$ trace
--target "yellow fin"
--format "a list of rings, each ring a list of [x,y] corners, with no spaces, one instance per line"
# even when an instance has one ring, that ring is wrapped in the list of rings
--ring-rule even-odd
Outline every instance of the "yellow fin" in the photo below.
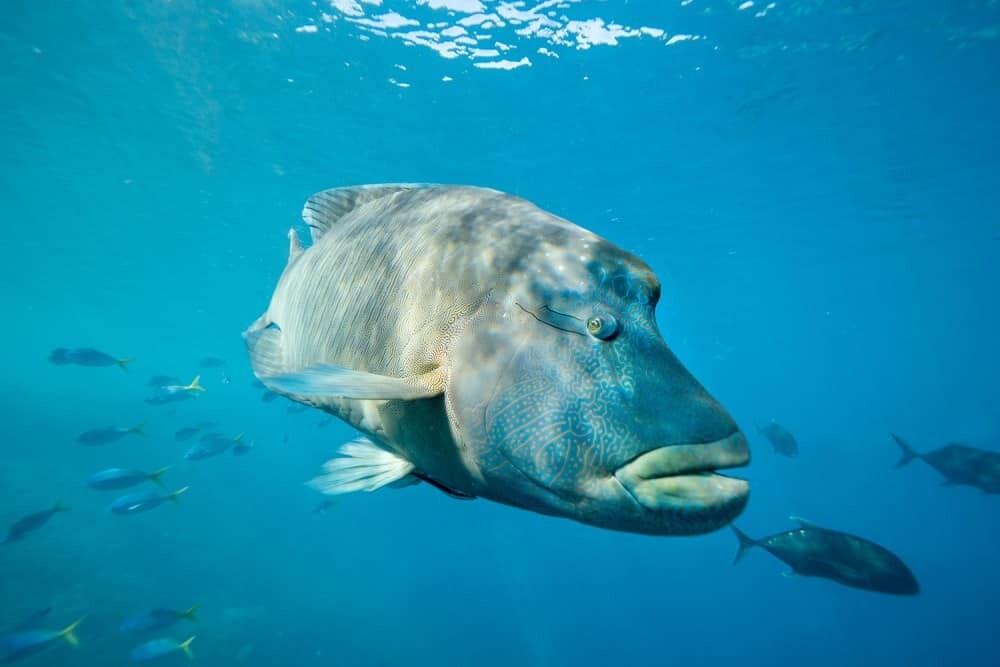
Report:
[[[158,485],[162,486],[163,484],[161,477],[168,470],[173,466],[165,466],[147,475],[147,479],[153,482]]]
[[[123,371],[127,371],[126,365],[130,363],[134,362],[135,358],[121,358],[116,360],[117,364]]]
[[[178,502],[178,497],[184,493],[189,490],[189,486],[185,486],[169,494],[168,497],[171,501]]]
[[[178,648],[190,659],[193,659],[193,655],[190,648],[190,645],[197,636],[191,636],[182,643],[178,644]]]
[[[196,613],[201,603],[196,603],[183,613],[182,616],[191,621],[196,622],[199,620]]]
[[[199,384],[200,378],[200,374],[194,377],[191,383],[184,388],[185,391],[195,391],[204,392],[207,390]]]
[[[69,644],[75,647],[79,645],[79,641],[74,632],[77,627],[86,617],[84,616],[79,619],[59,632],[57,636],[64,639]]]

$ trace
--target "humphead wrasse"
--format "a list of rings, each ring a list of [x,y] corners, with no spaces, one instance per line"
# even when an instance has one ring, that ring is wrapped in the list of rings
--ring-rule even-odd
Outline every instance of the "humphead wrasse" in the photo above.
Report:
[[[374,185],[323,191],[308,199],[302,216],[311,230],[312,245],[304,249],[293,229],[290,233],[290,257],[266,311],[244,333],[255,375],[269,390],[336,415],[366,435],[345,445],[312,485],[329,494],[426,482],[458,498],[478,497],[611,529],[659,535],[704,533],[726,525],[741,513],[748,500],[748,482],[715,472],[749,462],[748,442],[733,419],[672,354],[657,328],[654,313],[661,285],[647,263],[596,235],[514,196],[493,190],[460,186]]]

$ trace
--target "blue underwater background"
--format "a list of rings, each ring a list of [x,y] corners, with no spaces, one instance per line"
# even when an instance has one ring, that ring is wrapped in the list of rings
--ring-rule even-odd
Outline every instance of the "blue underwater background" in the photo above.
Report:
[[[993,0],[938,2],[865,0],[506,2],[468,0],[281,2],[261,1],[8,2],[0,26],[0,291],[4,304],[0,527],[61,500],[69,508],[20,542],[0,545],[0,635],[40,609],[51,608],[44,625],[57,630],[84,615],[76,650],[59,641],[23,665],[125,665],[133,648],[148,638],[120,633],[122,619],[147,608],[200,606],[198,623],[182,622],[161,635],[180,640],[195,634],[193,665],[293,665],[994,665],[1000,663],[999,498],[968,487],[942,487],[937,473],[920,461],[896,471],[895,431],[923,452],[952,441],[1000,451],[997,336],[1000,275],[1000,4]],[[400,181],[463,183],[506,189],[643,256],[664,283],[657,319],[672,350],[737,419],[752,441],[751,502],[736,524],[755,538],[789,529],[789,514],[870,538],[899,554],[921,581],[920,596],[896,597],[847,588],[826,580],[780,576],[786,566],[759,549],[734,567],[736,541],[729,529],[698,537],[661,538],[607,531],[479,500],[460,503],[427,486],[340,497],[324,514],[312,511],[323,498],[304,484],[354,431],[314,410],[289,414],[287,400],[265,401],[253,381],[240,333],[264,310],[287,257],[286,234],[310,193],[333,186]],[[132,517],[107,511],[116,493],[87,488],[87,475],[112,465],[152,470],[167,465],[166,490],[191,487],[178,501]],[[208,419],[256,444],[248,455],[187,462],[173,432]],[[186,383],[199,372],[207,392],[181,404],[149,406],[149,377],[163,373]],[[91,347],[134,360],[127,369],[51,365],[46,358],[57,347]],[[794,431],[802,453],[795,460],[778,455],[754,428],[773,418]],[[89,428],[142,423],[148,435],[90,448],[75,442]],[[206,355],[226,359],[223,368],[198,368]]]

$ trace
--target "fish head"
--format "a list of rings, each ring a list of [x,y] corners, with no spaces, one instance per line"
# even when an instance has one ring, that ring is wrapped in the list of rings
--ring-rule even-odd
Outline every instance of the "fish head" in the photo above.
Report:
[[[715,472],[749,463],[748,443],[735,421],[676,358],[659,332],[654,315],[661,284],[643,261],[590,234],[578,243],[554,245],[526,259],[508,287],[496,290],[449,350],[446,404],[453,432],[469,467],[482,485],[477,494],[510,504],[611,529],[658,535],[705,533],[726,525],[740,514],[748,500],[748,482]]]

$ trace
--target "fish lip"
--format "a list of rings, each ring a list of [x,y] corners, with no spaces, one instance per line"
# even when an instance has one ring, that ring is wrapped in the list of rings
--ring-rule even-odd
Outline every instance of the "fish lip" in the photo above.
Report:
[[[721,470],[746,466],[750,460],[750,452],[746,438],[740,429],[721,439],[704,443],[679,443],[660,447],[644,452],[615,471],[614,476],[625,486],[643,481],[702,473],[716,473]]]

